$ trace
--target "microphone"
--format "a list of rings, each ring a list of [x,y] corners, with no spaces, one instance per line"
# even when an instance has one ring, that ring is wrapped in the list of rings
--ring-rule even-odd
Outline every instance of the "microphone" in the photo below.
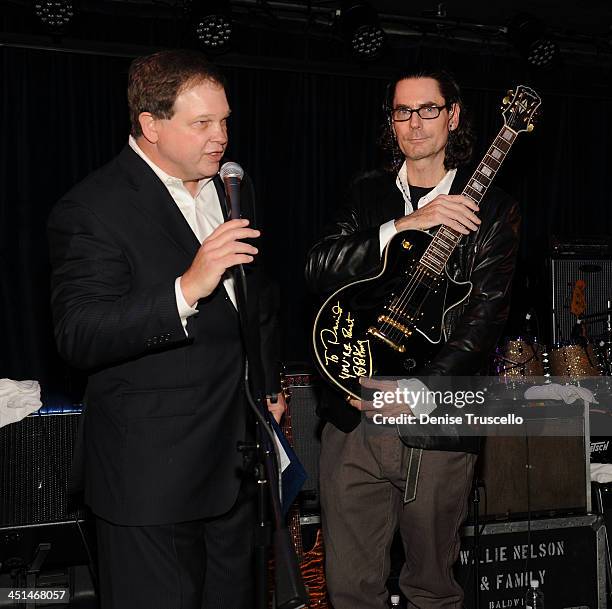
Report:
[[[245,172],[238,163],[232,162],[225,162],[219,170],[219,174],[223,181],[227,197],[230,203],[230,219],[238,219],[241,217],[240,206],[240,184]],[[246,319],[241,313],[245,309],[247,294],[247,288],[245,274],[242,265],[232,268],[231,273],[233,275],[236,292],[237,306],[245,335],[246,335]]]
[[[231,219],[240,219],[240,184],[245,172],[238,163],[232,162],[225,162],[218,173],[223,180],[227,196],[229,198],[231,211],[230,216]]]

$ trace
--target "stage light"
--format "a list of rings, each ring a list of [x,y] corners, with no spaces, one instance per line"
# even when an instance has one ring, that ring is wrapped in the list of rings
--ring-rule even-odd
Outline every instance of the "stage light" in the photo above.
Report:
[[[374,59],[382,53],[386,40],[386,35],[379,22],[377,14],[367,2],[345,2],[340,12],[340,29],[343,36],[347,41],[354,55],[361,59]]]
[[[516,16],[509,25],[508,32],[508,36],[518,50],[531,65],[538,67],[547,67],[551,65],[558,55],[558,47],[556,43],[547,36],[543,23],[538,19],[526,13],[523,13]]]
[[[233,21],[229,2],[220,1],[216,2],[207,1],[202,4],[206,7],[193,9],[192,20],[194,32],[197,40],[201,47],[206,50],[215,52],[219,52],[226,49],[230,42],[233,29]]]
[[[53,31],[58,31],[64,29],[73,19],[75,12],[75,3],[71,0],[36,0],[34,3],[34,11],[37,17],[45,27]]]

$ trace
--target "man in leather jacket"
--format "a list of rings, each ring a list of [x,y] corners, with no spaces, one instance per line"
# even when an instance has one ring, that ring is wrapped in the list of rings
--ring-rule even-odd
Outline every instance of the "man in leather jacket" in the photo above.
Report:
[[[448,339],[421,375],[475,375],[482,371],[507,319],[518,242],[519,216],[517,204],[501,190],[491,187],[479,205],[460,193],[472,173],[466,166],[471,156],[473,137],[457,84],[446,72],[403,73],[388,89],[386,109],[388,120],[381,142],[395,155],[393,171],[371,172],[360,177],[351,185],[349,198],[308,256],[306,277],[312,289],[323,296],[380,268],[382,250],[395,233],[410,229],[428,230],[443,224],[465,235],[446,266],[452,279],[472,281],[473,287],[467,302],[448,313],[444,322]],[[368,433],[361,419],[364,403],[354,400],[347,402],[339,392],[325,390],[321,406],[322,414],[330,423],[323,430],[320,475],[328,589],[335,609],[380,609],[387,606],[386,582],[390,569],[390,547],[395,531],[399,528],[406,556],[399,584],[411,607],[430,609],[462,607],[463,592],[451,573],[460,548],[459,529],[465,518],[477,448],[474,438],[459,437],[451,446],[441,437],[425,437],[413,452],[397,435]],[[404,500],[410,461],[418,454],[420,465],[416,474],[416,499]]]

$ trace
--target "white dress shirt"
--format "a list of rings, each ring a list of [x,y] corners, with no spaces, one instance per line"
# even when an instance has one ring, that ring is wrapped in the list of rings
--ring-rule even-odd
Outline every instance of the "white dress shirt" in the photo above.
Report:
[[[212,178],[206,178],[199,181],[195,197],[189,192],[181,179],[169,175],[156,165],[140,148],[134,138],[130,134],[129,139],[129,146],[147,163],[162,182],[201,244],[224,220],[217,192]],[[186,334],[187,318],[199,312],[197,308],[189,306],[185,299],[180,286],[181,275],[175,279],[175,294],[178,312]],[[232,303],[236,308],[236,301],[233,278],[227,276],[223,281],[223,285]]]
[[[416,209],[419,209],[441,194],[448,194],[456,174],[456,168],[448,171],[439,183],[429,192],[416,201]],[[405,216],[413,212],[415,208],[410,197],[410,190],[407,177],[407,169],[405,160],[400,169],[396,178],[396,184],[403,196],[405,204]],[[381,257],[385,247],[391,239],[397,232],[395,225],[395,218],[380,226],[379,235]]]

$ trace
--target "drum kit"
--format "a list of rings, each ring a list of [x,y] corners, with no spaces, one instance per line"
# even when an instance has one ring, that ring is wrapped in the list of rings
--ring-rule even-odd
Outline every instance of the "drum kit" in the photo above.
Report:
[[[605,310],[578,318],[570,339],[553,345],[550,351],[532,335],[507,338],[496,350],[493,360],[494,374],[514,384],[528,382],[534,377],[562,377],[572,383],[580,384],[581,380],[591,377],[612,376],[612,306],[610,300]],[[606,330],[602,335],[589,336],[586,322],[607,319]]]

